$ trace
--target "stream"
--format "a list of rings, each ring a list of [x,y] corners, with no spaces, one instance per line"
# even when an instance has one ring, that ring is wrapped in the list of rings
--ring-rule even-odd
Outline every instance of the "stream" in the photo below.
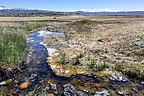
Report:
[[[77,75],[75,74],[69,77],[59,76],[56,75],[47,62],[48,54],[47,48],[43,45],[40,43],[45,39],[51,39],[47,37],[48,36],[54,36],[63,35],[63,33],[54,32],[51,34],[42,34],[47,36],[38,36],[40,35],[39,31],[35,31],[28,36],[27,35],[28,44],[30,47],[30,56],[28,64],[28,68],[23,72],[22,72],[18,75],[16,75],[15,79],[17,79],[17,83],[16,81],[8,86],[6,86],[7,90],[9,90],[6,96],[12,96],[10,95],[17,96],[94,96],[96,93],[102,96],[110,96],[111,93],[114,96],[118,95],[123,96],[122,94],[127,94],[130,96],[134,94],[144,94],[144,86],[140,84],[131,82],[130,81],[126,82],[119,82],[111,81],[107,78],[110,78],[105,76],[101,77],[97,77],[96,75],[88,73],[86,74],[81,74]],[[40,30],[41,31],[43,31],[47,28],[45,27]],[[22,86],[23,82],[24,83],[28,86]]]

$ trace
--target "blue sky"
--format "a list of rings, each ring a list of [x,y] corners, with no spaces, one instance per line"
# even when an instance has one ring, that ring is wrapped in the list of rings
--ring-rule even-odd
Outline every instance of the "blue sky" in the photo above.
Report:
[[[35,9],[45,9],[53,11],[67,11],[72,10],[89,9],[87,10],[94,9],[105,9],[107,8],[115,10],[144,10],[144,0],[0,0],[0,5],[2,5],[12,8],[18,8]]]

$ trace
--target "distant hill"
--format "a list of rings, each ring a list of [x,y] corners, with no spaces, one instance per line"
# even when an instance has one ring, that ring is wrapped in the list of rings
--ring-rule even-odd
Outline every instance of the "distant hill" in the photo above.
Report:
[[[144,11],[116,11],[108,9],[99,10],[95,10],[91,12],[85,11],[80,11],[66,12],[50,11],[46,10],[30,9],[14,8],[7,8],[4,6],[0,6],[0,17],[26,17],[33,16],[31,17],[38,16],[57,16],[70,15],[74,15],[78,14],[85,15],[144,15]]]
[[[39,17],[48,16],[63,16],[75,14],[77,13],[73,12],[75,13],[69,12],[59,12],[53,11],[43,10],[33,9],[29,9],[15,8],[7,8],[3,6],[1,6],[0,9],[0,17],[30,17],[41,16]]]

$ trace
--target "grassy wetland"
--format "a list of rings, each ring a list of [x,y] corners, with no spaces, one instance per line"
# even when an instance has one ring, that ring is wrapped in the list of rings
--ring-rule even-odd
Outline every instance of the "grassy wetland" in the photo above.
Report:
[[[76,96],[95,96],[104,94],[104,96],[144,96],[144,38],[144,17],[142,16],[139,17],[123,15],[119,16],[112,15],[72,15],[70,16],[61,16],[54,18],[50,16],[42,17],[17,17],[13,18],[9,17],[0,17],[0,70],[1,74],[6,73],[6,75],[0,75],[0,94],[29,96],[31,95],[54,96],[67,96],[66,93],[77,94]],[[15,77],[9,76],[9,72],[15,73]],[[9,83],[2,87],[4,81]],[[12,71],[15,69],[19,70],[16,72]],[[45,29],[41,30],[39,29],[46,27]],[[10,91],[9,88],[13,88]]]

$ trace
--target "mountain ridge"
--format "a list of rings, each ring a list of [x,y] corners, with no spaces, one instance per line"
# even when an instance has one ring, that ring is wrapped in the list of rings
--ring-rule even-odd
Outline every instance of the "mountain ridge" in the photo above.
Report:
[[[99,9],[85,10],[77,10],[79,11],[75,10],[74,10],[66,12],[62,11],[65,13],[76,13],[84,15],[144,15],[144,11],[140,10],[142,11],[130,10],[125,11],[117,10],[107,9],[109,8],[105,9]],[[35,9],[31,9],[17,8],[8,8],[4,6],[0,6],[0,13],[40,13],[55,12],[63,12],[61,11],[51,11],[47,10]]]

